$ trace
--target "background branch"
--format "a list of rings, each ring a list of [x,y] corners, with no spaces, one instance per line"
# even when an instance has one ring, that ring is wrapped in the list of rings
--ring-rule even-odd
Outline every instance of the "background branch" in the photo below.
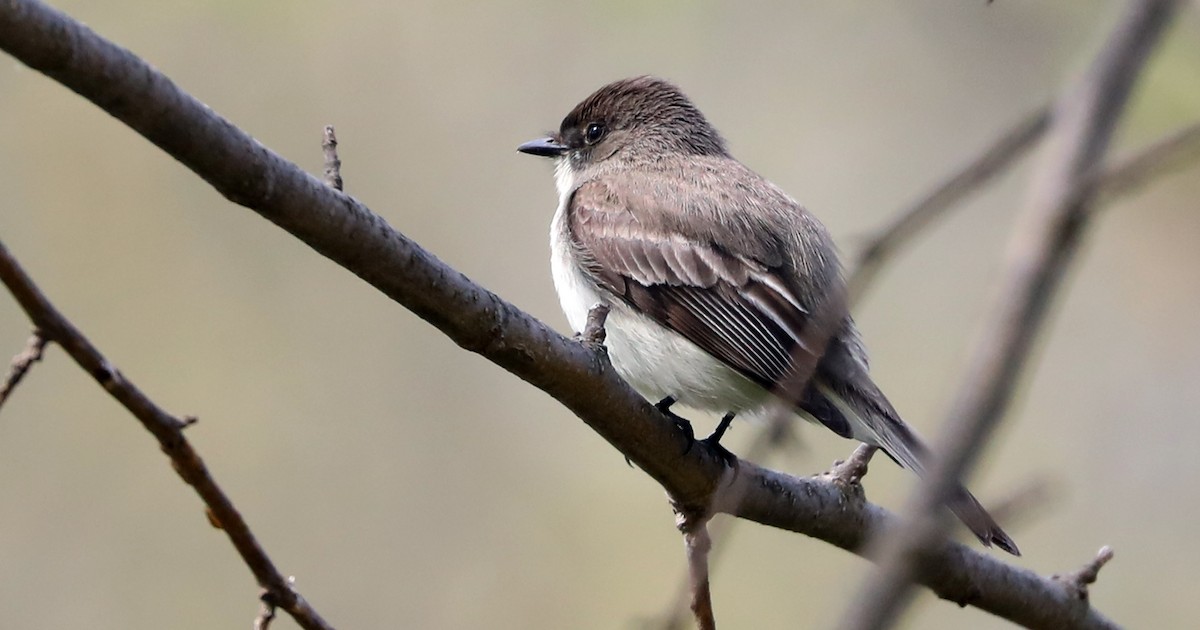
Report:
[[[889,262],[921,232],[928,228],[971,194],[988,183],[1029,150],[1044,133],[1050,119],[1049,106],[1036,110],[999,138],[979,155],[936,187],[915,204],[901,211],[874,235],[861,250],[848,280],[848,292],[852,304],[858,304],[876,279],[881,268]],[[1194,161],[1200,153],[1200,123],[1194,123],[1166,136],[1132,155],[1116,160],[1098,178],[1100,199],[1096,203],[1114,199],[1129,193],[1153,178]]]
[[[1149,146],[1117,159],[1100,176],[1098,184],[1098,202],[1114,199],[1131,192],[1144,185],[1151,179],[1192,163],[1200,156],[1200,121],[1186,126],[1156,141]]]
[[[331,628],[279,572],[229,498],[214,480],[200,457],[183,434],[183,429],[191,423],[174,417],[160,408],[129,381],[55,308],[20,267],[4,245],[0,242],[0,279],[45,337],[61,346],[74,361],[135,417],[157,440],[180,477],[194,489],[207,506],[210,521],[224,531],[261,586],[269,592],[272,602],[288,611],[302,627],[311,630],[327,630]]]
[[[934,444],[935,458],[926,477],[907,506],[903,529],[880,540],[879,569],[871,573],[845,616],[842,628],[859,630],[891,626],[909,598],[911,581],[919,572],[924,550],[936,545],[943,532],[945,518],[940,507],[970,467],[1008,407],[1020,373],[1051,301],[1082,239],[1089,208],[1097,191],[1094,179],[1125,104],[1140,72],[1178,5],[1174,0],[1134,0],[1079,84],[1064,95],[1055,108],[1051,131],[1052,143],[1032,188],[1030,202],[1010,242],[1006,274],[1002,279],[959,393],[951,408],[943,433]]]
[[[35,330],[23,350],[14,356],[10,364],[10,369],[3,383],[0,383],[0,408],[7,401],[11,394],[35,363],[42,359],[44,349],[48,341],[40,331]]]
[[[851,304],[857,304],[884,264],[888,262],[921,231],[930,226],[949,210],[990,181],[1027,152],[1044,133],[1049,124],[1051,109],[1049,105],[1045,105],[1028,114],[999,137],[981,153],[911,206],[897,213],[891,221],[869,240],[859,253],[848,281],[848,293]]]

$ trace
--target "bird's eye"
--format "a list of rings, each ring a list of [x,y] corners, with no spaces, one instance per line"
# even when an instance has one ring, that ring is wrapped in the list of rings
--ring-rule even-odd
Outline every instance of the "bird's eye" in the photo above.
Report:
[[[588,125],[585,131],[584,141],[589,145],[594,144],[602,138],[606,130],[603,123],[595,122],[588,124]]]

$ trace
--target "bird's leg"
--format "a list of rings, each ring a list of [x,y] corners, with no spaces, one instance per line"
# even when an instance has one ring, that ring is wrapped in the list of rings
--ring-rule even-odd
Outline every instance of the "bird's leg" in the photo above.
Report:
[[[720,444],[720,440],[731,425],[736,412],[729,412],[724,415],[716,428],[710,436],[702,442],[713,449],[726,465],[733,467],[738,460],[737,456]]]
[[[695,441],[694,430],[690,422],[686,419],[674,413],[669,408],[678,401],[673,397],[667,396],[654,405],[658,411],[672,420],[675,424],[688,438],[688,449],[690,450],[691,443]]]
[[[713,445],[718,445],[720,440],[729,428],[735,415],[735,412],[729,412],[723,416],[723,417],[714,431],[706,440],[708,442]]]

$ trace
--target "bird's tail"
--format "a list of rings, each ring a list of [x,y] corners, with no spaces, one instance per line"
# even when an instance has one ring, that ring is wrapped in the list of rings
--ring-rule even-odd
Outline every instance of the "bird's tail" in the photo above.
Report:
[[[807,394],[801,406],[818,420],[845,436],[879,447],[898,463],[924,477],[929,456],[928,449],[910,427],[903,422],[887,400],[868,378],[858,379],[854,385],[833,386],[827,379],[818,378]],[[1013,555],[1020,556],[1018,547],[967,489],[960,483],[946,505],[975,535],[986,546],[994,545]]]

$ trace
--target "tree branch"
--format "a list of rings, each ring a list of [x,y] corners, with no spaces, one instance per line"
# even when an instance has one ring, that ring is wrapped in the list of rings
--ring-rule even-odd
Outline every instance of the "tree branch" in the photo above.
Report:
[[[1051,106],[1044,105],[1026,116],[1014,126],[1006,131],[980,154],[914,204],[900,212],[865,245],[858,255],[853,271],[848,280],[848,294],[852,303],[857,304],[881,268],[905,245],[922,230],[929,226],[972,193],[976,191],[1026,153],[1044,133],[1050,122]]]
[[[483,356],[556,398],[665,488],[676,504],[710,513],[725,512],[764,524],[810,535],[861,555],[868,532],[894,527],[895,518],[829,480],[797,478],[739,461],[733,476],[718,455],[700,444],[687,451],[688,437],[620,379],[600,351],[565,338],[447,266],[355,200],[313,178],[251,138],[136,57],[58,11],[33,0],[0,0],[0,48],[100,106],[198,174],[229,200],[248,207],[360,277],[446,334],[462,347]],[[949,541],[925,556],[918,579],[942,597],[981,608],[1033,628],[1110,628],[1113,624],[1050,580]],[[149,427],[177,440],[171,419]],[[286,586],[274,573],[266,578],[278,589]],[[183,449],[187,442],[170,442]]]
[[[13,357],[10,366],[10,370],[4,381],[0,386],[0,406],[1,408],[31,368],[34,363],[42,360],[43,352],[48,340],[39,330],[35,330],[22,351]]]
[[[157,440],[180,477],[194,489],[207,506],[210,522],[224,531],[259,583],[270,595],[272,601],[289,612],[302,627],[312,630],[326,630],[331,628],[279,572],[231,501],[211,476],[204,463],[183,434],[183,429],[191,423],[174,417],[160,408],[129,381],[54,307],[22,269],[4,245],[0,242],[0,279],[45,337],[61,346],[73,360],[143,424]]]
[[[876,279],[880,269],[889,262],[922,231],[930,226],[1026,153],[1044,133],[1051,119],[1049,106],[1036,110],[1003,134],[979,155],[932,190],[919,201],[898,213],[864,245],[848,278],[848,292],[852,304],[857,304]],[[1097,204],[1126,195],[1156,176],[1195,161],[1200,149],[1200,123],[1193,123],[1159,140],[1133,155],[1117,160],[1099,176],[1100,198]]]
[[[1131,192],[1153,178],[1195,161],[1200,155],[1200,121],[1184,127],[1125,157],[1115,160],[1113,165],[1109,166],[1100,177],[1098,182],[1100,201],[1114,199]]]
[[[702,518],[696,523],[681,517],[679,526],[684,535],[689,575],[690,608],[693,614],[698,630],[715,630],[716,626],[714,610],[712,605],[708,557],[713,545],[707,527],[707,518]]]
[[[338,143],[333,125],[328,125],[324,127],[322,147],[324,160],[324,183],[338,191],[344,191],[344,186],[340,170],[341,162],[337,152]]]
[[[765,425],[759,428],[752,441],[745,449],[742,458],[748,461],[763,462],[774,450],[782,448],[783,444],[797,442],[795,419],[779,414],[773,414]],[[680,630],[685,627],[690,617],[693,588],[691,566],[681,578],[676,588],[676,594],[658,617],[646,620],[646,627],[662,630]],[[719,558],[728,552],[730,537],[737,524],[745,522],[737,519],[709,520],[707,528],[714,547],[707,553],[708,569],[711,574]]]
[[[1049,305],[1080,244],[1097,189],[1095,177],[1118,120],[1140,71],[1170,20],[1178,3],[1174,0],[1134,0],[1087,73],[1056,105],[1050,132],[1053,142],[1033,185],[1029,205],[1010,243],[1007,268],[958,396],[950,410],[945,430],[933,446],[934,460],[905,511],[903,528],[880,540],[878,556],[880,567],[868,577],[841,627],[856,630],[883,628],[892,624],[908,600],[911,580],[918,574],[921,555],[942,537],[946,518],[940,509],[983,448],[985,441],[1002,418]]]
[[[1088,586],[1094,583],[1098,578],[1099,572],[1114,556],[1113,550],[1109,546],[1104,546],[1098,552],[1095,558],[1073,573],[1063,576],[1057,575],[1053,577],[1062,581],[1072,590],[1079,599],[1086,601],[1089,597]]]

